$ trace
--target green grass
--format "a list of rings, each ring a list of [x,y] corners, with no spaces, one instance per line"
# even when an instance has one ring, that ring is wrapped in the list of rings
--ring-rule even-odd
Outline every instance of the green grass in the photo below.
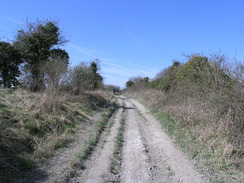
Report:
[[[7,106],[1,102],[0,103],[0,110],[1,112],[5,112],[7,110]]]
[[[5,104],[0,101],[0,116],[1,122],[4,122],[5,124],[12,125],[16,123],[17,121],[14,117],[14,112],[12,111],[11,110],[10,106],[5,105]]]
[[[19,163],[19,167],[23,170],[29,170],[33,167],[33,163],[34,163],[33,159],[29,158],[22,158],[20,162]]]

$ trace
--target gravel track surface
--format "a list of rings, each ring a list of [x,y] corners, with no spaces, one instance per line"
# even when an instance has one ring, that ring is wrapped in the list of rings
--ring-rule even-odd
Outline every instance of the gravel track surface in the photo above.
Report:
[[[161,125],[150,112],[142,104],[135,100],[122,96],[116,96],[119,107],[114,117],[114,121],[110,127],[109,124],[101,136],[98,144],[90,156],[84,164],[86,168],[77,171],[75,177],[71,178],[69,182],[76,183],[106,183],[110,182],[133,183],[208,183],[209,181],[201,174],[195,170],[193,164],[181,150],[173,144],[170,138],[166,135],[161,126]],[[123,133],[124,140],[121,152],[121,160],[119,164],[119,173],[113,174],[111,170],[111,164],[114,157],[114,152],[116,141],[116,137],[121,123],[122,115],[125,120],[125,129]],[[60,173],[62,169],[67,168],[68,158],[66,163],[60,157],[55,159],[62,162],[60,163],[56,162],[56,165],[52,166],[58,168]],[[80,145],[74,146],[75,152],[72,152],[72,149],[68,150],[70,156],[73,156],[77,152]],[[53,182],[56,176],[52,176],[44,181],[37,181],[40,182]],[[66,153],[62,156],[67,157]],[[51,170],[54,171],[53,167]]]

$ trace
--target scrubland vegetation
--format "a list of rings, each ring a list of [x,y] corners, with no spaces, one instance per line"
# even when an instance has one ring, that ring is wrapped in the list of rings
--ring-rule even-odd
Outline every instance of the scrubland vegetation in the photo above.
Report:
[[[139,99],[149,106],[162,123],[162,125],[166,130],[183,149],[191,154],[191,157],[198,161],[199,166],[204,165],[208,169],[201,169],[211,176],[212,180],[220,180],[226,182],[230,182],[233,180],[240,180],[243,171],[244,140],[244,129],[243,112],[244,110],[243,85],[244,64],[240,62],[234,62],[230,63],[226,57],[220,53],[216,53],[206,57],[196,54],[189,56],[187,62],[183,64],[179,62],[175,61],[173,65],[163,70],[153,79],[149,81],[145,78],[138,77],[130,79],[127,83],[127,88],[125,92],[128,95]]]

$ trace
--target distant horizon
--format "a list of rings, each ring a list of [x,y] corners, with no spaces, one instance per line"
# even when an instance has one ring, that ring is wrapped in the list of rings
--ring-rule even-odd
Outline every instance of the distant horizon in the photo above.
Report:
[[[235,59],[240,62],[244,62],[244,13],[243,9],[244,5],[244,1],[240,0],[226,1],[222,1],[218,0],[214,1],[206,0],[195,1],[191,0],[185,1],[176,0],[168,1],[141,1],[137,0],[133,1],[126,0],[122,1],[103,1],[95,0],[67,1],[35,1],[27,0],[23,1],[13,0],[2,0],[2,9],[0,13],[0,40],[9,42],[14,39],[14,35],[27,18],[31,21],[47,19],[57,21],[60,28],[69,41],[63,48],[69,53],[70,59],[70,65],[75,65],[83,61],[89,62],[91,60],[97,58],[101,60],[101,74],[105,79],[105,84],[117,85],[124,89],[126,81],[130,78],[139,76],[153,78],[159,71],[173,64],[173,60],[184,62],[187,61],[183,54],[189,55],[195,53],[201,53],[207,57],[211,52],[217,52],[220,50],[232,61]]]

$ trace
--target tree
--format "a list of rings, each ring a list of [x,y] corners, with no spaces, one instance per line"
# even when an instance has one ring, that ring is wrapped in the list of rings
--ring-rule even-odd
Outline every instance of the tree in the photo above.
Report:
[[[65,60],[67,67],[69,63],[69,57],[68,53],[64,50],[59,48],[56,49],[54,49],[50,50],[50,54],[49,58],[51,58],[48,60],[52,60],[54,58],[58,57],[62,59],[63,59],[64,62]]]
[[[142,81],[147,84],[148,82],[149,84],[149,77],[144,77]]]
[[[126,86],[127,88],[132,87],[135,83],[132,81],[130,80],[126,82]]]
[[[4,87],[10,88],[12,86],[16,86],[18,83],[17,77],[20,75],[19,67],[20,61],[20,55],[16,49],[9,43],[5,42],[0,42],[0,77],[2,78]]]
[[[83,62],[78,65],[72,68],[69,73],[69,82],[70,88],[74,91],[76,95],[80,94],[84,94],[85,91],[93,89],[93,77],[92,77],[94,73],[92,71],[90,66],[88,66],[88,64],[84,62]]]
[[[32,23],[27,21],[25,27],[19,30],[16,37],[16,41],[14,43],[15,48],[19,50],[24,61],[27,64],[31,74],[31,91],[38,91],[44,88],[44,72],[42,69],[43,66],[48,59],[54,46],[61,45],[67,42],[61,34],[60,30],[56,22],[52,21],[40,21],[36,20],[38,21]]]
[[[99,65],[99,61],[97,58],[96,60],[91,62],[90,67],[92,71],[93,75],[91,76],[93,79],[93,85],[92,83],[93,87],[93,90],[100,88],[98,87],[101,86],[103,79],[103,78],[98,72],[99,68],[100,70]]]
[[[129,87],[133,87],[131,86],[138,88],[136,89],[141,88],[148,87],[149,81],[149,77],[143,77],[145,78],[138,76],[136,77],[132,77],[126,82],[126,86],[127,88]]]

